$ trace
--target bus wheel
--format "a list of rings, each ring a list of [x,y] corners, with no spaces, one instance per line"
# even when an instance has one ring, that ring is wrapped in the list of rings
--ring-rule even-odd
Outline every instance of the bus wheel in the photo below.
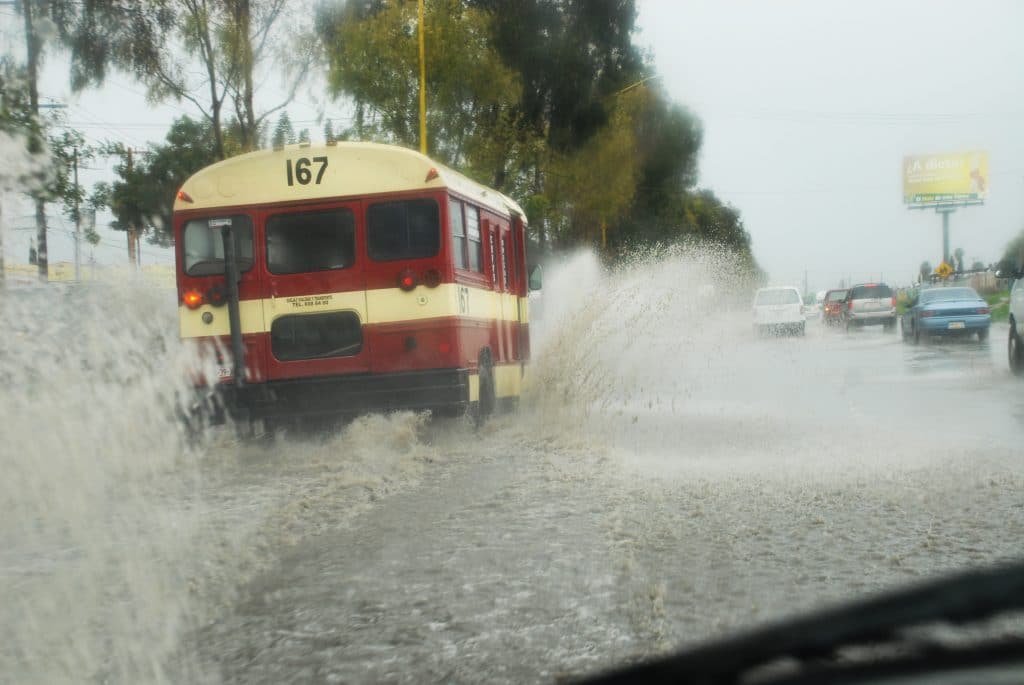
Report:
[[[496,394],[493,364],[489,350],[483,350],[480,355],[478,364],[479,394],[475,418],[477,425],[481,425],[490,416],[494,413],[496,402]]]

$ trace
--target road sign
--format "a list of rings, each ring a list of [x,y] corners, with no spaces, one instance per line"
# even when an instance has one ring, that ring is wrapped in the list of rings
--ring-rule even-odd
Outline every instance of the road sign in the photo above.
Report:
[[[954,271],[953,267],[947,262],[943,261],[936,268],[934,272],[942,278],[945,279],[952,275]]]

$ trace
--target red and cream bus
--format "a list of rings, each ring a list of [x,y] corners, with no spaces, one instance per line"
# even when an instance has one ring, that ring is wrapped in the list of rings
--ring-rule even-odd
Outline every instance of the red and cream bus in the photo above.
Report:
[[[216,357],[218,405],[238,420],[253,421],[406,409],[456,413],[469,409],[481,417],[518,398],[529,349],[525,214],[513,200],[409,149],[373,143],[340,142],[321,146],[302,144],[241,155],[200,170],[181,187],[174,208],[180,335]]]

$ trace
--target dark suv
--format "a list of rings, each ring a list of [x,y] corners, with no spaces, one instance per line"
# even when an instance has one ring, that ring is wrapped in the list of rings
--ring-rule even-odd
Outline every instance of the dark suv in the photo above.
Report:
[[[894,330],[896,323],[896,299],[890,287],[883,283],[867,283],[852,286],[847,293],[843,315],[843,320],[846,330],[856,326],[879,324],[883,325],[886,330]]]

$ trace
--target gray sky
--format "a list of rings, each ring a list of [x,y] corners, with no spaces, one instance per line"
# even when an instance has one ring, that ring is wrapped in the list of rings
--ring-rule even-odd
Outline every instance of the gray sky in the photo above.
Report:
[[[820,1],[639,0],[639,44],[650,49],[661,84],[673,100],[692,109],[705,125],[700,182],[741,211],[757,257],[775,282],[801,284],[806,268],[811,290],[830,287],[843,278],[909,283],[922,259],[937,263],[941,255],[941,218],[931,211],[907,211],[902,204],[900,167],[905,154],[987,150],[990,162],[990,198],[985,206],[960,210],[951,219],[951,246],[964,248],[967,260],[994,261],[1024,223],[1024,42],[1017,35],[1024,24],[1024,3],[1012,1]],[[67,88],[67,65],[59,54],[49,55],[42,95],[68,104],[68,120],[93,140],[120,140],[137,148],[162,139],[172,117],[192,111],[187,104],[146,105],[140,84],[114,75],[103,90],[71,96]],[[31,223],[15,209],[4,216],[11,259],[22,261],[30,231],[14,229]],[[315,89],[305,88],[290,111],[293,119],[318,130],[311,118],[321,103]],[[123,235],[107,231],[94,253],[101,264],[124,260]],[[50,259],[71,259],[71,243],[66,222],[55,216]],[[82,174],[85,181],[107,175],[114,160],[98,160]],[[19,55],[16,27],[9,24],[0,33]],[[144,246],[155,262],[172,263],[171,253]],[[328,114],[343,120],[341,105],[328,105]],[[12,16],[6,7],[0,18]]]
[[[936,264],[941,256],[941,218],[932,211],[909,211],[902,205],[901,164],[904,154],[988,150],[991,197],[985,206],[960,210],[951,217],[951,248],[963,247],[967,260],[995,261],[1008,241],[1024,227],[1024,75],[1024,3],[1012,1],[803,1],[763,2],[639,0],[640,44],[650,48],[661,83],[673,100],[690,108],[703,120],[705,136],[701,162],[701,183],[741,210],[756,256],[775,282],[800,284],[807,269],[811,290],[833,286],[840,278],[885,279],[895,284],[908,283],[924,259]]]

